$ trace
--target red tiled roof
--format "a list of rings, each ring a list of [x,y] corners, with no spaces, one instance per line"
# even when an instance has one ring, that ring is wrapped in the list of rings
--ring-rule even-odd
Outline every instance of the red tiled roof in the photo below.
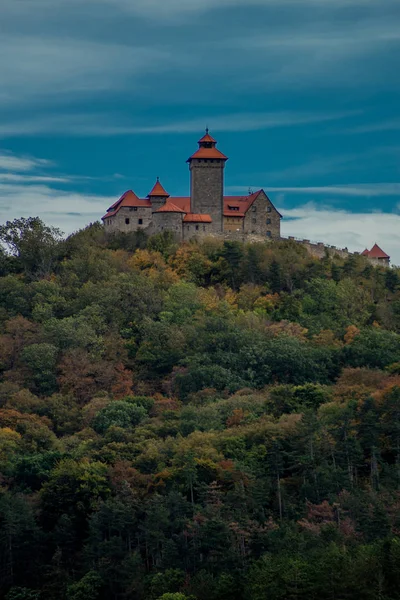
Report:
[[[156,183],[151,191],[148,195],[147,197],[149,198],[154,197],[169,197],[169,195],[165,190],[159,181],[158,177]]]
[[[156,213],[165,212],[175,212],[182,213],[186,212],[183,209],[179,207],[171,201],[168,200],[165,204],[155,211]]]
[[[369,256],[369,251],[370,250],[366,249],[360,254],[363,256]]]
[[[212,219],[210,215],[206,214],[202,214],[188,213],[184,218],[183,220],[185,223],[190,222],[194,222],[211,223]]]
[[[223,213],[225,217],[245,217],[245,213],[244,212],[236,211],[230,211],[224,210],[224,213]]]
[[[131,189],[122,195],[119,200],[112,205],[102,219],[112,217],[118,212],[120,208],[125,207],[147,207],[151,208],[151,204],[150,200],[146,199],[140,199]]]
[[[208,130],[207,130],[205,135],[200,139],[198,143],[200,144],[203,143],[212,143],[216,144],[217,143],[215,139],[208,133]]]
[[[190,197],[170,197],[168,201],[169,202],[171,202],[181,209],[186,213],[190,213],[191,207],[191,201]]]
[[[229,159],[215,147],[209,148],[201,147],[186,161],[189,162],[193,159],[219,159],[225,161]]]
[[[375,258],[380,259],[378,258],[384,259],[388,259],[390,258],[376,243],[370,251],[369,250],[368,256],[371,258]]]

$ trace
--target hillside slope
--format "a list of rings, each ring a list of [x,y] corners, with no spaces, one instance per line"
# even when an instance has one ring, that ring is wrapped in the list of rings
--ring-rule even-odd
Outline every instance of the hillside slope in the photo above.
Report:
[[[146,239],[142,234],[107,238],[98,223],[66,239],[36,218],[10,223],[0,228],[0,238],[8,247],[0,256],[0,597],[9,600],[181,600],[400,599],[400,271],[374,268],[362,257],[313,260],[301,246],[288,242],[243,245],[211,239],[179,246],[167,235]]]

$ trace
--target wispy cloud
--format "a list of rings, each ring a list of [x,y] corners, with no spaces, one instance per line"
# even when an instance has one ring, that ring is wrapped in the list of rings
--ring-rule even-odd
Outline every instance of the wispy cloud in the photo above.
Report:
[[[400,119],[392,119],[390,120],[386,120],[379,122],[374,122],[354,127],[349,128],[341,131],[340,133],[358,134],[367,133],[381,132],[390,131],[395,131],[400,130]]]
[[[120,116],[111,114],[93,114],[59,115],[47,116],[0,124],[0,137],[21,136],[35,135],[41,133],[46,133],[80,136],[114,136],[144,134],[152,135],[172,133],[178,134],[197,133],[203,129],[206,123],[216,131],[222,132],[237,131],[253,131],[333,121],[338,121],[357,115],[361,111],[326,112],[322,113],[314,112],[288,112],[254,113],[238,113],[215,116],[208,114],[194,119],[177,121],[152,125],[137,125],[127,122],[122,122]]]
[[[11,153],[7,152],[0,152],[0,170],[28,172],[38,168],[51,166],[49,165],[53,164],[49,160],[38,158],[16,156]]]
[[[396,182],[395,183],[359,184],[354,184],[323,186],[287,187],[268,187],[267,191],[273,193],[285,193],[314,195],[345,196],[373,197],[386,196],[400,196],[400,183]],[[248,188],[241,186],[235,186],[228,188],[232,191],[241,192],[247,192]],[[263,186],[253,186],[254,189],[259,189]]]
[[[125,89],[132,89],[139,87],[139,77],[144,74],[148,76],[152,71],[168,66],[172,59],[167,49],[153,45],[145,46],[133,46],[128,43],[117,43],[57,37],[14,34],[0,36],[0,54],[9,58],[0,62],[0,78],[6,91],[0,97],[0,102],[5,106],[27,102],[39,101],[47,103],[58,98],[63,102],[73,95],[85,94],[103,91],[108,92]]]

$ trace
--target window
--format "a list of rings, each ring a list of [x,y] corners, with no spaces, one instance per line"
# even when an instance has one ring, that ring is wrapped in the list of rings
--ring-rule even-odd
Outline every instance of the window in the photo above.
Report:
[[[256,218],[253,218],[252,221],[253,224],[256,224],[257,220]]]
[[[256,206],[252,206],[252,211],[255,212],[256,212],[257,208]]]
[[[206,228],[203,224],[203,231],[206,231]]]
[[[269,218],[266,219],[266,224],[269,225],[267,224],[271,224],[271,219]]]
[[[141,219],[138,219],[138,223],[139,225],[143,224],[143,219],[139,218]]]
[[[271,211],[271,206],[267,206],[266,212],[267,211],[269,214]]]
[[[137,207],[133,207],[133,211],[137,212],[136,211],[138,210]]]
[[[130,219],[128,218],[125,219],[125,224],[128,225],[130,224]]]
[[[199,230],[199,226],[197,224],[196,226],[196,230]]]
[[[271,231],[268,230],[266,233],[267,238],[268,237],[271,237]]]

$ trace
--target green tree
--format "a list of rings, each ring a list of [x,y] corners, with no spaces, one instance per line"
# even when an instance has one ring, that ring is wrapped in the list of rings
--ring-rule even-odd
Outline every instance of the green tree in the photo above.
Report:
[[[0,240],[6,247],[12,255],[17,257],[26,275],[31,278],[39,278],[47,275],[51,273],[62,251],[60,243],[63,235],[59,229],[45,225],[38,217],[30,217],[28,218],[20,218],[13,221],[7,221],[5,225],[0,226]]]

